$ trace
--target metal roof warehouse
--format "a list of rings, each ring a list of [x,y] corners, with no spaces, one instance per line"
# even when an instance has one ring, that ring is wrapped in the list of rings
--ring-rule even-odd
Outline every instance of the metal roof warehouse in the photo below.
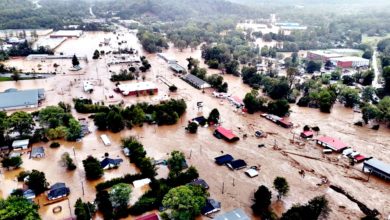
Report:
[[[45,94],[44,89],[21,90],[19,90],[13,89],[9,89],[0,94],[0,110],[12,110],[28,108],[37,108],[42,100],[45,98]]]
[[[363,167],[363,171],[368,170],[372,173],[386,180],[390,180],[390,165],[383,162],[377,159],[373,158],[365,161],[364,160]]]

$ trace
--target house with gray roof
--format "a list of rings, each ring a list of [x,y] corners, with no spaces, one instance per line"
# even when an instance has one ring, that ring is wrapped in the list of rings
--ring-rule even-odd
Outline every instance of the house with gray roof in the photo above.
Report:
[[[210,88],[212,86],[203,80],[192,74],[188,74],[184,76],[183,75],[182,79],[194,87],[200,89]]]
[[[44,89],[19,90],[15,89],[8,89],[1,93],[0,94],[0,111],[14,110],[21,109],[33,108],[37,108],[45,98],[45,93]]]
[[[31,155],[32,158],[43,158],[45,156],[45,152],[44,147],[40,146],[42,147],[36,147],[32,148]]]
[[[65,183],[57,183],[53,185],[52,185],[49,190],[47,194],[48,201],[49,200],[53,200],[65,197],[69,195],[70,191],[71,190],[67,187],[66,187]]]
[[[365,161],[364,160],[363,167],[363,171],[367,172],[368,171],[371,173],[375,174],[375,175],[384,179],[390,181],[390,164],[388,164],[384,162],[374,158],[372,158]]]

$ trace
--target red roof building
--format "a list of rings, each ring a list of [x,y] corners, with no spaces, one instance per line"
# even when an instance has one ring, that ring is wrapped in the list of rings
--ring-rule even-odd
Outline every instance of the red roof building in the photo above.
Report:
[[[285,128],[289,128],[293,127],[293,123],[284,118],[283,118],[279,120],[278,119],[277,124]]]
[[[309,130],[310,131],[305,131],[301,132],[300,136],[303,138],[307,139],[308,138],[313,138],[314,134],[314,132]]]
[[[158,220],[160,219],[158,215],[159,214],[154,213],[150,213],[152,214],[145,215],[138,218],[135,219],[137,220]]]
[[[366,158],[366,157],[362,155],[358,155],[354,157],[354,161],[357,163],[363,162]]]
[[[318,138],[316,143],[324,147],[332,149],[334,151],[339,152],[347,148],[348,147],[347,144],[346,144],[339,140],[331,137],[325,136]]]
[[[219,136],[229,142],[231,142],[238,141],[239,139],[232,131],[224,128],[220,126],[215,130],[214,134],[217,138]]]

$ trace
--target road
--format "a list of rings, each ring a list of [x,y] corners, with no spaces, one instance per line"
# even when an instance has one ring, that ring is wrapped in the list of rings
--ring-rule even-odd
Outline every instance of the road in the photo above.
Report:
[[[377,58],[377,52],[375,48],[372,58],[372,67],[374,71],[375,75],[375,77],[373,81],[372,86],[375,88],[380,88],[381,86],[379,80],[380,71],[379,70]]]
[[[90,15],[94,18],[96,18],[96,15],[93,13],[92,6],[89,8]]]

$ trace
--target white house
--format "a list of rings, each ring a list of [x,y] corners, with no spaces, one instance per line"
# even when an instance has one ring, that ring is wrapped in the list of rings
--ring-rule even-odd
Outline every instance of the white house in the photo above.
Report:
[[[23,140],[15,140],[12,144],[12,148],[15,150],[24,150],[28,149],[29,141],[29,139],[25,139]]]

